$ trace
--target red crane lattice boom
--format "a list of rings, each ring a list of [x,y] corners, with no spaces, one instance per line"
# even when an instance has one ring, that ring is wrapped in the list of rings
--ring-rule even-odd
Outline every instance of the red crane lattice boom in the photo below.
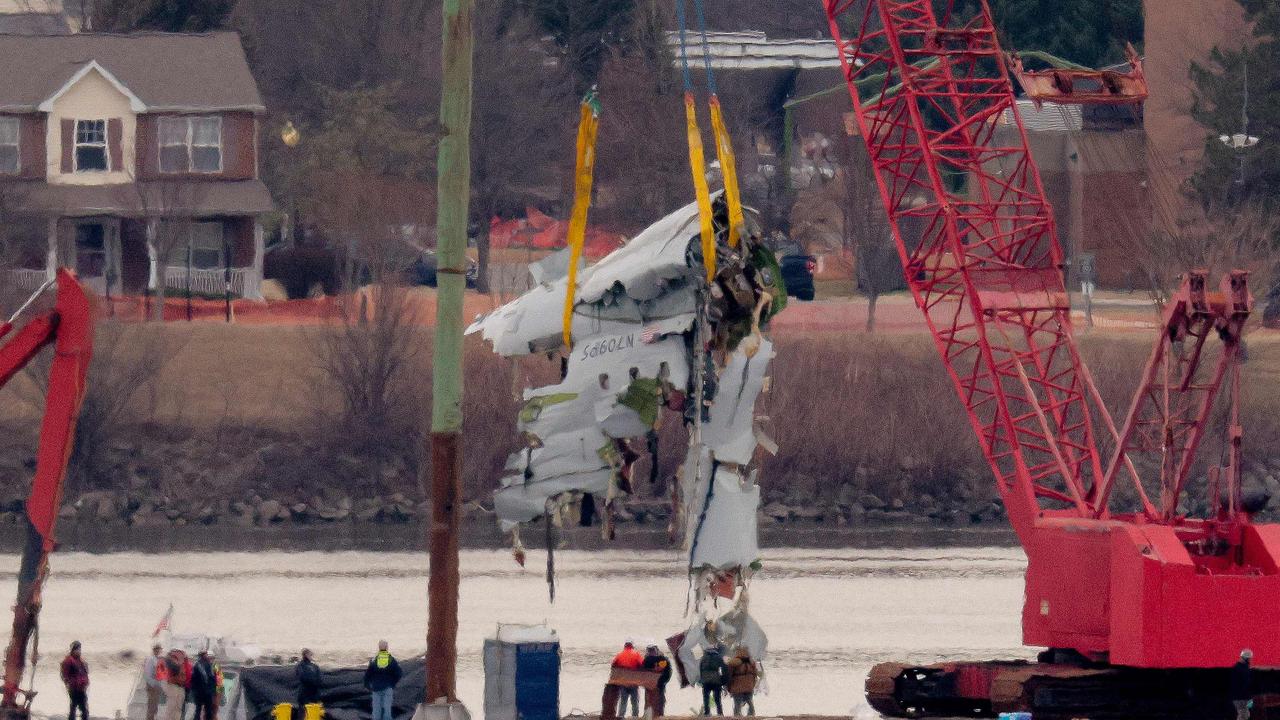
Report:
[[[1257,632],[1280,624],[1280,526],[1253,524],[1240,492],[1238,396],[1243,328],[1252,307],[1245,272],[1234,272],[1212,293],[1203,271],[1191,271],[1167,308],[1161,333],[1123,427],[1117,429],[1074,342],[1062,255],[1050,206],[1032,156],[986,0],[824,0],[866,147],[909,285],[995,476],[1001,498],[1028,557],[1023,629],[1026,644],[1073,651],[1091,659],[1145,668],[1215,667],[1232,663],[1242,647],[1252,647],[1259,662],[1280,665],[1280,631]],[[1229,388],[1228,464],[1209,470],[1206,511],[1191,518],[1180,503],[1225,379]],[[1136,102],[1146,95],[1139,62],[1133,70],[1112,94],[1116,103]],[[1205,344],[1213,334],[1223,341],[1215,364]],[[1102,94],[1062,93],[1081,102],[1103,102]],[[961,18],[956,8],[977,5],[977,10]],[[1081,80],[1098,81],[1092,71],[1080,71]],[[1128,493],[1114,491],[1123,475]],[[1209,624],[1213,633],[1187,632]]]
[[[1070,508],[1075,515],[1096,514],[1091,481],[1103,475],[1090,405],[1096,397],[1070,336],[1069,306],[1053,215],[1022,132],[997,136],[998,121],[1016,110],[989,13],[983,12],[959,28],[935,17],[931,0],[827,3],[851,88],[862,77],[884,74],[883,86],[856,98],[859,129],[869,149],[911,291],[926,318],[992,467],[1015,529],[1025,538],[1039,513]],[[922,237],[906,237],[904,227],[924,226]],[[857,34],[848,41],[840,33],[852,22]]]

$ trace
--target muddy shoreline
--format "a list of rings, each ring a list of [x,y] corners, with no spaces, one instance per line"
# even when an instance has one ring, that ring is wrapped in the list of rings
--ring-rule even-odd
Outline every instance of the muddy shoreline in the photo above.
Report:
[[[123,552],[164,553],[172,552],[333,551],[426,551],[427,524],[416,520],[394,525],[333,524],[329,525],[252,527],[244,528],[221,526],[136,527],[66,524],[58,529],[59,551],[100,553]],[[849,527],[825,527],[819,524],[797,523],[784,527],[761,528],[761,548],[882,548],[1016,546],[1017,540],[1010,529],[997,525],[966,527],[927,526],[921,523]],[[563,548],[582,550],[658,550],[671,548],[665,530],[656,528],[621,528],[615,541],[603,540],[598,528],[577,528],[563,532]],[[464,526],[461,539],[463,549],[508,549],[510,540],[488,522],[470,522]],[[21,553],[25,533],[19,525],[0,525],[0,552]],[[543,547],[542,533],[538,527],[524,533],[523,541],[531,550]]]

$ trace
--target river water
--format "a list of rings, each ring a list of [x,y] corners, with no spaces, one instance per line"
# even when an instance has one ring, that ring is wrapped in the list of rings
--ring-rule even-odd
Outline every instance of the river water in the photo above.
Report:
[[[400,658],[421,653],[425,634],[426,563],[423,554],[383,552],[265,552],[247,553],[61,553],[54,556],[42,614],[36,708],[41,715],[66,712],[56,666],[71,639],[82,640],[91,670],[90,709],[95,716],[111,716],[124,707],[137,667],[121,653],[144,653],[157,620],[172,602],[175,631],[231,636],[287,657],[305,646],[314,649],[321,665],[362,665],[383,637]],[[770,652],[765,664],[769,692],[756,701],[761,714],[828,714],[873,717],[862,697],[863,677],[872,663],[890,659],[925,662],[948,658],[1029,657],[1020,644],[1019,619],[1024,561],[1018,548],[928,548],[924,549],[769,549],[751,590],[751,610],[769,634]],[[561,711],[596,711],[610,658],[627,636],[661,639],[683,629],[686,585],[681,557],[669,551],[564,551],[557,553],[557,602],[548,603],[541,552],[530,552],[529,569],[518,568],[507,551],[465,550],[462,557],[459,689],[461,698],[479,718],[482,708],[481,646],[499,622],[547,622],[560,633],[563,653]],[[674,689],[667,708],[678,713],[698,703],[696,689]],[[15,580],[11,571],[0,586],[0,597],[13,597]],[[17,555],[0,555],[0,568],[17,568]]]

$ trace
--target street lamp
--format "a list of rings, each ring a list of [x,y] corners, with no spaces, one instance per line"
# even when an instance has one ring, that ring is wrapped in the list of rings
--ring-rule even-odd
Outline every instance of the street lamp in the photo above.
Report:
[[[296,247],[297,211],[293,186],[297,176],[291,170],[288,192],[288,210],[281,229],[282,239],[286,241],[288,246]],[[295,149],[300,144],[302,137],[300,130],[289,119],[280,130],[280,138],[285,147],[291,150]]]
[[[1236,133],[1231,135],[1224,134],[1219,136],[1219,141],[1226,146],[1235,150],[1241,150],[1252,147],[1260,141],[1257,136],[1246,135],[1245,133]]]
[[[280,136],[283,143],[288,147],[293,148],[297,146],[301,139],[301,133],[293,124],[291,120],[286,122],[281,131]]]
[[[1254,147],[1259,142],[1259,138],[1248,134],[1249,124],[1248,106],[1249,102],[1249,89],[1248,64],[1246,59],[1243,69],[1243,80],[1241,118],[1241,131],[1230,135],[1223,134],[1218,137],[1219,141],[1236,153],[1238,158],[1238,176],[1235,182],[1239,198],[1243,198],[1243,189],[1246,179],[1246,159],[1245,150]],[[1230,192],[1228,191],[1227,201],[1230,202]]]

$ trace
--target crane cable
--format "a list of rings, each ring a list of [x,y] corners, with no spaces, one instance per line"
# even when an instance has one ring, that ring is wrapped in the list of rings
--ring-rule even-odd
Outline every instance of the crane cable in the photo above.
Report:
[[[575,197],[567,232],[567,242],[570,252],[564,305],[562,334],[564,345],[572,349],[572,317],[576,299],[577,273],[584,246],[587,216],[591,198],[596,151],[596,144],[601,106],[594,86],[584,97],[580,104],[580,114],[576,148],[575,181]]]
[[[714,279],[716,268],[716,247],[709,187],[707,182],[705,156],[695,103],[695,96],[688,60],[687,21],[685,0],[677,0],[676,6],[679,29],[681,67],[683,80],[690,168],[699,209],[701,245],[708,283]],[[718,97],[710,59],[710,53],[703,0],[693,0],[698,19],[704,66],[709,94],[709,106],[713,135],[723,178],[729,225],[727,236],[730,247],[737,247],[741,239],[744,222],[734,152],[723,118],[723,113]]]
[[[736,159],[729,134],[723,119],[723,114],[711,65],[707,26],[704,9],[704,0],[693,0],[698,19],[703,53],[704,66],[707,77],[708,90],[710,96],[708,101],[714,139],[716,143],[717,157],[720,163],[729,218],[728,239],[730,247],[734,248],[738,246],[745,223],[743,215],[736,169]]]

